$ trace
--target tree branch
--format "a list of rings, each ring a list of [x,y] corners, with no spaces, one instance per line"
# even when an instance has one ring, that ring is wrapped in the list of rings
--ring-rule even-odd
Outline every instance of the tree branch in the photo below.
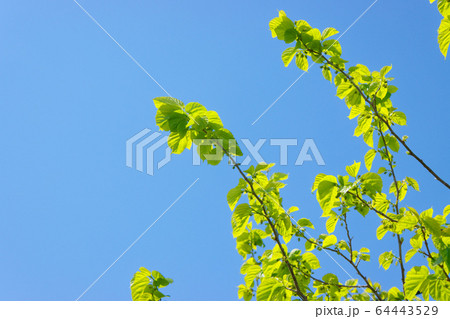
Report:
[[[345,76],[349,81],[357,90],[363,99],[371,106],[374,111],[375,115],[386,125],[391,133],[398,141],[398,142],[402,144],[408,152],[408,154],[414,157],[426,170],[440,182],[450,190],[450,185],[446,182],[438,175],[419,157],[414,153],[404,140],[397,135],[388,121],[381,116],[378,112],[376,108],[367,96],[363,93],[361,89],[353,80],[347,73],[338,66],[332,62],[324,55],[320,52],[320,56],[331,66],[336,70]],[[308,50],[317,54],[319,53],[309,49]]]
[[[427,252],[425,255],[431,259],[432,259],[431,251],[430,250],[427,240],[424,228],[421,225],[421,230],[423,237],[425,245]],[[445,270],[445,269],[442,264],[438,264],[441,269],[446,277],[447,277],[447,281],[450,281],[450,278],[448,274]]]
[[[279,238],[279,234],[269,216],[267,212],[266,207],[263,201],[257,194],[254,189],[253,184],[247,177],[245,173],[241,170],[240,165],[238,165],[232,156],[228,153],[220,142],[216,138],[215,142],[224,152],[238,170],[240,174],[250,187],[252,195],[256,198],[259,203],[260,203],[264,213],[264,217],[265,217],[274,235],[274,239],[276,242],[283,256],[283,260],[288,268],[293,280],[297,295],[303,300],[306,301],[307,297],[301,290],[294,272],[291,265],[289,261],[286,253]]]
[[[381,216],[393,222],[398,222],[397,220],[393,219],[385,214],[378,210],[368,203],[357,194],[349,191],[349,192],[346,193],[349,194],[357,198],[361,203]]]
[[[366,282],[367,286],[373,293],[377,298],[380,302],[382,299],[381,297],[375,288],[371,285],[367,277],[364,276],[359,269],[357,264],[356,264],[350,259],[343,254],[338,250],[327,247],[324,247],[310,240],[310,239],[303,235],[302,237],[306,240],[315,245],[320,247],[322,249],[330,251],[335,253],[340,256],[350,264],[355,270],[360,277]]]
[[[388,161],[389,165],[396,191],[396,202],[394,206],[395,211],[398,216],[399,213],[399,206],[398,208],[400,192],[398,185],[391,154],[388,149],[384,134],[379,124],[377,128],[381,136],[384,146],[385,151]],[[405,281],[405,271],[403,259],[402,246],[402,240],[400,234],[396,234],[397,241],[399,252],[399,260],[401,272],[402,284],[402,290],[405,295],[405,287],[404,289]],[[376,97],[372,102],[373,104],[376,110]]]

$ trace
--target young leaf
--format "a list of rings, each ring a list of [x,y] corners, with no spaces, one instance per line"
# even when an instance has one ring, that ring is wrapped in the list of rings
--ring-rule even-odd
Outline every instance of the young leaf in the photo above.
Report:
[[[329,28],[324,29],[322,33],[322,40],[328,39],[327,38],[339,33],[337,30],[331,27],[327,27]]]
[[[322,69],[322,73],[325,79],[331,82],[332,82],[332,75],[330,69],[326,67],[323,67]]]
[[[441,53],[446,57],[447,56],[448,48],[450,44],[450,18],[448,17],[447,17],[443,19],[442,20],[438,30],[438,41]]]
[[[427,279],[429,274],[429,269],[425,266],[417,266],[413,268],[407,273],[407,274],[404,287],[405,289],[405,294],[406,299],[411,300],[416,296],[416,294]]]
[[[339,217],[335,215],[329,217],[326,223],[326,228],[328,233],[330,233],[330,234],[334,232],[336,225],[339,220]]]
[[[365,154],[364,159],[365,165],[368,171],[370,172],[372,165],[372,163],[375,157],[376,153],[377,152],[373,149],[371,149]]]
[[[299,219],[297,223],[299,225],[297,226],[304,227],[308,227],[314,229],[314,226],[309,219],[304,218],[300,218],[302,219]]]
[[[256,300],[259,301],[269,301],[278,300],[276,292],[279,288],[285,289],[282,283],[277,280],[276,278],[264,277],[261,282],[257,289],[256,296]]]
[[[354,163],[350,166],[346,166],[346,170],[349,175],[353,177],[356,177],[358,173],[360,166],[361,163],[359,162],[355,162],[354,160]]]
[[[304,71],[308,71],[309,66],[307,57],[304,54],[300,53],[296,56],[296,60],[295,61],[298,68]]]
[[[317,198],[322,209],[325,214],[330,213],[331,209],[335,207],[336,197],[338,190],[336,177],[329,175],[323,178],[320,182],[318,186],[317,193]]]
[[[383,183],[382,179],[381,178],[378,174],[369,172],[369,173],[364,174],[361,176],[362,186],[362,190],[370,196],[373,197],[376,193],[380,193],[382,189]]]
[[[381,240],[387,232],[388,230],[388,228],[384,225],[383,224],[379,226],[376,231],[376,236],[378,240]]]
[[[414,190],[419,191],[420,191],[418,182],[414,179],[410,177],[406,177],[405,179],[409,186],[411,186]]]
[[[302,255],[302,260],[308,263],[312,270],[313,269],[317,269],[321,267],[318,259],[314,254],[307,252]]]
[[[237,203],[241,197],[242,195],[242,189],[244,186],[241,182],[242,179],[241,179],[238,185],[230,190],[227,195],[227,201],[231,211],[233,211]]]
[[[297,50],[298,49],[294,47],[290,47],[283,51],[282,56],[282,60],[286,68],[288,66],[296,54]]]
[[[417,249],[413,248],[411,248],[405,255],[405,262],[408,262],[418,251]]]
[[[232,216],[232,220],[233,236],[235,238],[242,234],[244,232],[250,217],[252,213],[252,211],[250,207],[247,203],[244,203],[237,206]]]
[[[390,252],[385,252],[380,255],[379,258],[379,264],[386,270],[388,270],[393,261],[394,257],[392,251],[388,251]]]
[[[326,176],[326,174],[320,173],[315,177],[315,180],[313,184],[312,191],[313,192],[317,189],[318,185],[322,179]]]
[[[327,235],[323,241],[322,245],[324,248],[328,247],[337,243],[337,239],[335,235]]]

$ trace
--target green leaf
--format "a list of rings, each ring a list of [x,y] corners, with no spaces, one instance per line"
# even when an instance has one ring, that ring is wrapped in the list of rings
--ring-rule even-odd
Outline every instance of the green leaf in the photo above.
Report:
[[[371,113],[362,113],[358,118],[358,124],[354,132],[354,136],[359,136],[364,133],[370,130],[373,118]]]
[[[252,252],[252,248],[249,243],[250,239],[249,240],[250,234],[251,233],[245,232],[241,233],[236,239],[236,248],[239,254],[245,259],[247,255],[251,253]]]
[[[314,226],[309,219],[306,218],[302,218],[298,220],[298,223],[297,221],[298,226],[303,227],[308,227],[314,229]]]
[[[411,186],[414,190],[419,191],[420,191],[418,182],[414,179],[410,177],[406,177],[405,179],[409,186]]]
[[[256,296],[256,300],[259,301],[267,301],[276,300],[277,295],[274,293],[280,288],[284,288],[283,284],[279,282],[276,278],[266,277],[264,277],[261,282],[257,289]]]
[[[337,239],[335,235],[327,235],[323,241],[322,245],[324,248],[328,247],[337,243]]]
[[[338,249],[341,250],[345,250],[349,252],[350,254],[350,249],[347,243],[348,242],[343,241],[345,240],[340,240],[342,241],[339,241],[338,245]]]
[[[160,287],[164,287],[173,282],[173,280],[169,278],[164,278],[159,272],[155,271],[150,271],[142,266],[137,273],[135,273],[130,283],[131,292],[133,301],[158,301],[167,296],[162,293],[157,289]]]
[[[386,66],[382,68],[380,72],[380,76],[383,78],[386,78],[384,77],[388,74],[386,73],[389,73],[392,68],[392,66]]]
[[[316,175],[315,180],[313,184],[312,191],[313,192],[317,189],[318,185],[322,179],[326,176],[328,175],[321,173],[317,174],[319,175]]]
[[[250,207],[247,203],[244,203],[237,206],[232,216],[232,220],[233,236],[235,238],[242,234],[244,232],[250,217],[252,213],[252,211]]]
[[[344,82],[338,86],[336,95],[341,99],[345,98],[348,95],[354,90],[354,88],[352,84],[348,82]]]
[[[288,174],[283,173],[279,172],[274,172],[276,173],[273,173],[270,179],[270,180],[275,182],[288,179]],[[297,209],[298,211],[298,208]]]
[[[308,263],[312,270],[313,269],[318,269],[321,267],[318,259],[314,254],[307,252],[302,255],[302,260]]]
[[[285,67],[287,67],[291,62],[295,55],[296,55],[297,49],[296,47],[290,47],[283,51],[282,56],[282,60],[284,63]]]
[[[450,42],[450,18],[448,17],[447,17],[443,19],[442,20],[438,30],[438,41],[441,53],[446,57],[447,55],[448,49]]]
[[[329,233],[333,233],[335,229],[336,225],[339,220],[338,216],[334,215],[330,217],[329,217],[326,223],[326,228],[328,232]]]
[[[420,216],[421,218],[428,217],[432,218],[433,216],[433,208],[431,208],[426,210],[422,212],[421,212]]]
[[[448,205],[444,208],[443,212],[443,216],[446,217],[449,213],[450,215],[450,205]]]
[[[388,92],[392,94],[398,91],[398,88],[397,87],[392,85],[388,85]]]
[[[269,169],[275,165],[274,163],[266,164],[268,163],[260,162],[262,163],[258,163],[254,171],[256,172],[254,173],[261,171],[269,171]]]
[[[371,251],[367,248],[363,247],[364,248],[361,248],[358,254],[359,258],[364,261],[368,261],[369,263],[370,259],[370,255],[368,253]]]
[[[392,252],[393,251],[388,251],[390,252],[385,252],[380,255],[379,258],[379,264],[386,270],[388,270],[393,261],[394,257],[395,257]]]
[[[397,111],[396,111],[392,113],[391,120],[395,123],[402,126],[407,124],[407,121],[406,116],[403,112]]]
[[[242,285],[242,284],[238,286],[238,298],[241,299],[243,298],[245,301],[249,301],[251,300],[253,296],[252,289],[248,288],[244,285]]]
[[[186,148],[190,148],[192,143],[192,142],[189,135],[188,134],[184,134],[177,132],[172,131],[169,136],[168,140],[168,144],[171,149],[172,149],[172,153],[177,154],[181,154]]]
[[[154,104],[157,109],[162,108],[160,107],[164,105],[168,106],[172,106],[176,108],[177,109],[183,109],[184,105],[184,103],[183,102],[172,97],[158,97],[153,99]]]
[[[215,130],[223,128],[223,124],[217,112],[213,111],[207,111],[206,113],[206,117],[208,118],[208,122]]]
[[[244,188],[246,183],[245,180],[241,179],[240,178],[239,184],[235,187],[230,190],[227,195],[227,201],[231,211],[233,211],[237,203],[241,197],[242,196],[243,188]]]
[[[399,143],[395,137],[386,135],[388,136],[384,137],[387,139],[387,144],[392,151],[397,152],[398,152],[400,147]]]
[[[382,193],[384,194],[376,194],[373,203],[373,205],[375,208],[383,213],[386,213],[391,203],[390,202],[386,197],[386,194]]]
[[[295,31],[295,26],[293,22],[288,18],[284,12],[284,11],[280,10],[279,13],[279,17],[272,19],[269,24],[269,27],[272,32],[272,37],[276,37],[280,40],[284,40],[287,42],[291,42],[293,41],[292,36],[292,31],[287,33],[288,39],[285,40],[286,31],[291,30]]]
[[[245,275],[245,280],[246,286],[251,286],[251,285],[255,279],[261,272],[262,271],[259,265],[255,264],[254,260],[251,257],[241,268],[241,273]]]
[[[382,189],[383,183],[381,178],[378,174],[368,172],[370,173],[363,174],[361,177],[362,186],[362,190],[367,194],[372,197],[374,197],[376,193],[380,193]]]
[[[405,255],[405,262],[408,262],[418,251],[417,249],[413,248],[411,248]]]
[[[421,219],[424,225],[428,232],[437,237],[440,237],[441,235],[441,229],[439,224],[437,221],[430,217],[424,216],[426,217],[421,217]]]
[[[423,236],[422,238],[421,234],[416,234],[410,239],[410,243],[412,247],[417,249],[421,249],[423,244]]]
[[[365,165],[368,171],[370,172],[372,165],[372,163],[375,157],[376,153],[377,152],[373,149],[371,149],[365,154],[364,159]]]
[[[296,56],[296,60],[295,61],[298,68],[304,71],[308,71],[309,67],[308,59],[307,58],[304,54],[300,53]]]
[[[405,291],[406,299],[411,300],[414,298],[424,282],[426,281],[429,274],[428,268],[425,266],[417,266],[413,268],[412,268],[407,274],[404,287]]]
[[[434,276],[429,281],[428,289],[431,296],[434,300],[441,301],[450,301],[450,290],[449,286],[448,281],[439,279]]]
[[[331,55],[332,55],[332,59],[334,58],[338,58],[340,57],[342,53],[342,49],[340,43],[336,40],[327,40],[323,41],[323,47],[325,51]]]
[[[199,116],[201,117],[206,115],[207,110],[204,106],[199,103],[195,102],[191,102],[187,104],[185,108],[186,112],[191,115],[191,117],[195,118],[195,117]]]
[[[331,27],[327,27],[329,28],[324,29],[322,33],[322,40],[328,39],[327,38],[339,33],[337,30]]]
[[[388,292],[388,301],[404,301],[404,296],[402,292],[396,287],[392,287]]]
[[[438,3],[438,9],[442,16],[445,17],[449,15],[450,15],[450,1],[448,0],[439,0]]]
[[[396,225],[396,231],[400,233],[405,229],[413,230],[415,226],[416,226],[418,221],[416,217],[414,216],[409,215],[405,215],[400,219]]]
[[[373,128],[368,129],[363,135],[363,139],[366,144],[371,148],[373,148],[374,144],[373,143]],[[354,109],[353,107],[352,110]]]
[[[317,198],[322,209],[325,214],[330,212],[335,206],[336,198],[338,191],[336,177],[329,175],[323,178],[318,185],[317,194]]]
[[[381,240],[387,232],[388,231],[388,227],[387,229],[386,226],[382,224],[382,225],[379,226],[376,231],[376,236],[378,240]]]
[[[350,166],[346,166],[346,170],[349,175],[353,177],[356,177],[360,168],[361,163],[359,162],[355,162],[354,160],[354,163]]]
[[[332,75],[330,69],[327,67],[323,67],[322,69],[322,73],[325,79],[331,82],[332,82]]]
[[[166,104],[162,104],[157,111],[155,118],[156,123],[161,130],[168,131],[178,131],[187,130],[186,125],[189,119],[187,115],[177,106]]]

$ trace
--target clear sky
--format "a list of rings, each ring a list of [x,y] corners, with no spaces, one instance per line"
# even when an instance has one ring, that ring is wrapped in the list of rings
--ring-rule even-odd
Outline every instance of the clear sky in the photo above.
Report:
[[[71,0],[35,1],[1,1],[0,17],[0,290],[0,300],[75,300],[195,179],[200,179],[137,244],[133,247],[83,296],[82,300],[130,300],[129,280],[140,266],[158,270],[176,281],[165,292],[172,294],[172,300],[237,300],[237,285],[244,281],[238,270],[243,261],[235,250],[225,193],[238,182],[238,173],[225,164],[217,167],[192,166],[191,153],[176,156],[152,177],[125,165],[125,141],[144,128],[156,130],[152,98],[166,94]],[[237,137],[250,139],[253,143],[260,138],[313,138],[323,157],[325,167],[308,161],[302,166],[292,165],[301,146],[292,147],[289,165],[274,168],[291,175],[282,195],[287,206],[295,205],[301,208],[296,218],[309,217],[319,226],[325,223],[314,195],[309,191],[317,173],[344,174],[346,165],[362,160],[367,148],[360,138],[352,137],[356,123],[347,119],[348,111],[344,103],[335,97],[335,88],[323,78],[318,67],[314,67],[252,127],[251,123],[302,73],[298,68],[282,66],[281,53],[287,45],[271,37],[267,24],[281,8],[293,19],[303,19],[321,30],[330,25],[343,32],[373,1],[171,1],[79,0],[80,4],[172,95],[186,102],[197,101],[219,113],[225,125]],[[399,129],[399,135],[410,135],[409,143],[440,175],[449,180],[448,117],[449,62],[440,54],[436,38],[440,17],[436,7],[425,1],[380,1],[342,37],[343,55],[352,64],[363,63],[373,70],[392,64],[392,74],[399,89],[392,101],[408,115],[408,127]],[[398,176],[407,174],[419,180],[422,192],[410,192],[406,203],[420,211],[432,207],[439,213],[448,202],[448,191],[402,151],[398,159]],[[386,237],[381,244],[376,243],[375,232],[379,217],[353,215],[352,223],[358,247],[371,247],[374,261],[382,251],[397,250],[394,241]],[[373,278],[388,287],[397,283],[398,268],[385,272],[375,262],[362,268]],[[349,279],[327,256],[319,253],[322,266],[336,272],[342,281]],[[265,143],[261,152],[267,161],[279,161],[278,149]],[[326,230],[321,226],[310,234],[317,236]],[[407,267],[420,262],[420,257],[414,257]],[[164,157],[162,148],[157,156]]]

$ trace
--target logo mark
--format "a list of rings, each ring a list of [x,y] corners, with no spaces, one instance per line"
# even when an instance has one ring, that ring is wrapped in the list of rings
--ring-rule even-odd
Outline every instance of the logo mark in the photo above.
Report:
[[[126,141],[126,166],[132,168],[135,160],[136,169],[139,171],[144,172],[144,161],[146,158],[146,174],[153,176],[154,174],[155,152],[165,144],[165,155],[163,159],[157,162],[157,169],[159,169],[166,165],[171,159],[171,151],[167,144],[168,137],[164,136],[160,139],[153,143],[158,138],[163,134],[156,132],[151,133],[153,134],[147,135],[152,131],[147,128],[141,131]]]

